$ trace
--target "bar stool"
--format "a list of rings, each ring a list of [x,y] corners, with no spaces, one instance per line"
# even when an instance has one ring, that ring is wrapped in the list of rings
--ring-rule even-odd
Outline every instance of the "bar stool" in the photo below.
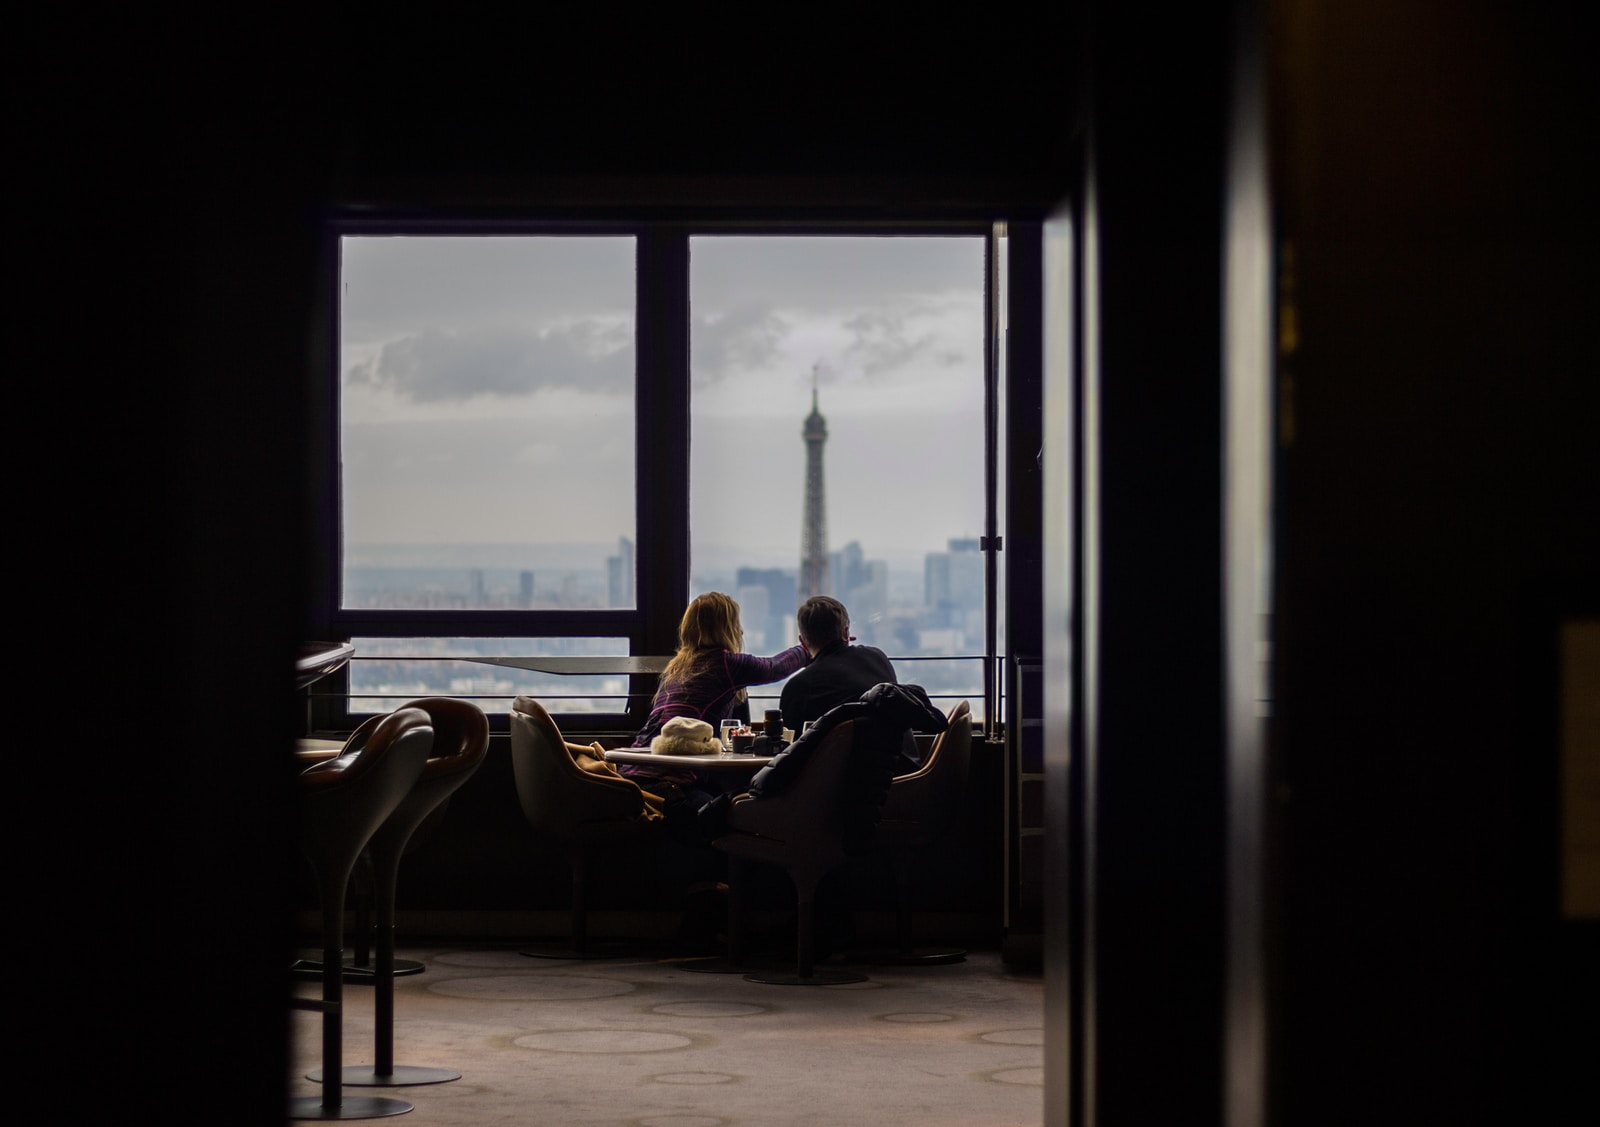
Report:
[[[371,837],[364,852],[371,862],[377,923],[374,972],[375,1064],[343,1067],[342,1084],[361,1087],[395,1087],[433,1084],[457,1080],[462,1075],[452,1069],[394,1065],[395,893],[399,866],[408,844],[419,827],[440,817],[450,797],[472,776],[485,759],[490,733],[488,718],[475,704],[453,698],[436,697],[414,700],[402,707],[427,712],[433,732],[432,751],[414,784],[395,809]],[[307,1074],[308,1079],[322,1083],[326,1073],[320,1069]]]
[[[323,920],[323,968],[322,999],[294,999],[294,1007],[322,1013],[323,1075],[342,1077],[342,957],[344,904],[351,871],[366,844],[402,802],[419,777],[433,744],[433,731],[427,711],[407,708],[365,723],[349,738],[340,756],[307,769],[299,777],[300,843],[315,871]],[[326,1084],[321,1097],[303,1097],[290,1100],[291,1119],[351,1119],[380,1117],[411,1111],[413,1105],[403,1100],[369,1097],[344,1098],[341,1083]]]

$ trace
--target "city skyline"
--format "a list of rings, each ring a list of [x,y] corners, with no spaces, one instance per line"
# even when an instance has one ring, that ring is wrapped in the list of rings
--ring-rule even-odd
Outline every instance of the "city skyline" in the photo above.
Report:
[[[555,578],[577,578],[595,591],[612,592],[617,579],[618,541],[632,545],[625,536],[609,544],[417,544],[357,546],[345,555],[346,589],[371,591],[379,574],[429,573],[432,582],[458,597],[466,597],[479,585],[474,573],[497,576],[499,590],[508,591],[520,586],[520,576],[533,573],[543,585]],[[956,551],[978,552],[976,536],[949,540],[944,546],[896,553],[892,560],[854,540],[829,552],[830,593],[840,594],[841,569],[831,565],[841,557],[853,555],[867,563],[882,564],[901,594],[913,587],[920,593],[927,588],[929,560]],[[720,584],[732,591],[740,570],[780,571],[797,585],[799,570],[791,557],[748,558],[738,546],[718,551],[716,560],[694,570],[690,596]],[[624,600],[609,598],[593,603],[596,608],[630,605]],[[382,604],[357,602],[346,605],[377,607]]]

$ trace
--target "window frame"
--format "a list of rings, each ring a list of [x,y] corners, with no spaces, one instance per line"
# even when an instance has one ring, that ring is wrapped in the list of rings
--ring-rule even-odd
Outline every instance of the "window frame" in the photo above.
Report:
[[[311,508],[316,515],[308,579],[312,594],[308,636],[347,639],[357,637],[623,637],[632,654],[670,654],[675,648],[678,622],[690,590],[689,448],[682,436],[691,433],[689,243],[698,236],[984,237],[983,293],[986,305],[984,350],[985,418],[973,421],[985,431],[985,474],[986,636],[982,683],[988,729],[998,731],[1000,715],[995,595],[1000,509],[993,466],[1000,453],[995,419],[998,408],[998,290],[992,279],[1003,225],[970,219],[898,222],[877,220],[815,222],[756,218],[504,219],[361,213],[331,215],[324,225],[318,352],[326,372],[311,411]],[[341,454],[340,343],[341,240],[346,236],[431,236],[486,237],[612,235],[635,239],[635,606],[631,609],[347,609],[341,606],[344,499]],[[655,677],[631,677],[626,712],[559,713],[564,729],[588,737],[636,731],[645,722]],[[349,666],[307,690],[307,724],[312,731],[349,731],[368,715],[349,711]]]

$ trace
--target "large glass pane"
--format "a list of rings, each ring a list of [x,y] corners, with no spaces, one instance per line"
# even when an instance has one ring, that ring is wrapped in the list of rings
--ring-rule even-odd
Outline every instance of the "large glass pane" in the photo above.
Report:
[[[345,608],[632,608],[634,585],[634,239],[630,237],[526,237],[346,236],[341,241],[340,334],[343,559],[341,603]]]
[[[795,606],[812,592],[835,595],[849,608],[856,637],[889,653],[902,680],[922,684],[944,709],[966,697],[981,714],[984,639],[983,556],[977,547],[984,523],[984,240],[980,237],[704,237],[691,240],[692,371],[691,526],[693,592],[722,589],[740,600],[748,649],[769,654],[795,641]]]

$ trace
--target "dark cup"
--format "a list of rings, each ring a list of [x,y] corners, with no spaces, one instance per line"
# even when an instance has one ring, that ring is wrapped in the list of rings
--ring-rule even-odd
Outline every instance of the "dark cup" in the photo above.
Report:
[[[783,735],[783,726],[781,710],[765,710],[765,724],[766,742],[768,754],[774,754],[784,746]]]

